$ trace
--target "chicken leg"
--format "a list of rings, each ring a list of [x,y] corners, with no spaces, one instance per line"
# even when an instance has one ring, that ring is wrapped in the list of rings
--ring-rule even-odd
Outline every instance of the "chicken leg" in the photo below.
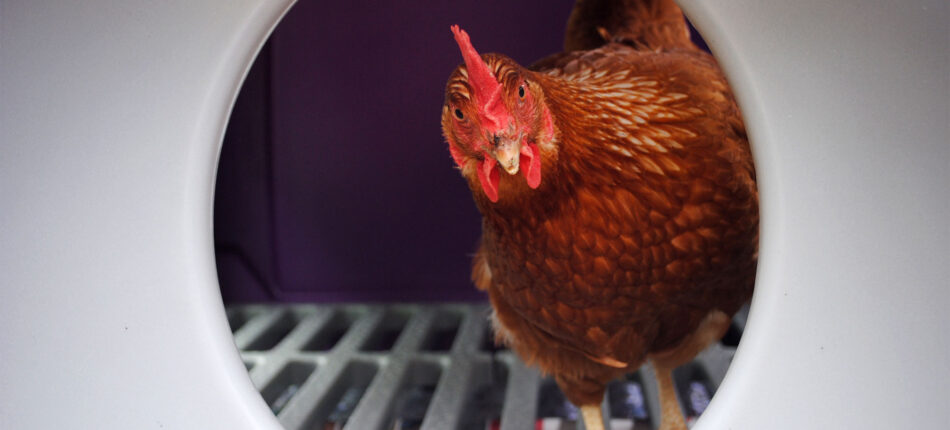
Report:
[[[673,367],[669,367],[654,360],[654,369],[659,391],[658,395],[661,407],[660,430],[687,430],[687,428],[683,414],[678,401],[672,377]]]
[[[659,391],[659,398],[661,409],[660,430],[686,430],[687,428],[676,394],[671,372],[676,368],[688,362],[709,345],[719,340],[728,328],[731,319],[728,315],[716,309],[707,315],[694,332],[673,348],[651,356]]]
[[[605,430],[601,406],[598,404],[595,405],[584,405],[580,407],[585,427],[586,430]]]

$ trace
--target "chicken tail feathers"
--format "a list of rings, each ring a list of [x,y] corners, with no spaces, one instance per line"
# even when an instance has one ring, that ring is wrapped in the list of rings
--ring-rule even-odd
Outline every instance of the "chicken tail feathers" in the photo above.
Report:
[[[626,43],[640,49],[696,49],[689,38],[689,31],[680,8],[671,0],[577,0],[567,23],[565,42],[565,51],[591,50],[610,42]]]

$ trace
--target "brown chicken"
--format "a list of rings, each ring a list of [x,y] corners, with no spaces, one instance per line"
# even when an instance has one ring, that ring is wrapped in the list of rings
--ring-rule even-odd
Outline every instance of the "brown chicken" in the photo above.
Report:
[[[452,27],[465,62],[449,78],[441,121],[451,154],[471,188],[476,205],[483,216],[481,245],[474,259],[473,281],[491,297],[496,340],[506,343],[526,361],[553,375],[568,399],[580,407],[588,429],[603,428],[600,407],[607,383],[651,360],[658,375],[663,429],[685,429],[670,373],[724,334],[733,313],[752,296],[757,256],[758,220],[755,174],[747,140],[736,103],[714,59],[691,43],[681,10],[669,0],[579,0],[568,23],[565,50],[526,68],[499,54],[478,55],[465,31]]]

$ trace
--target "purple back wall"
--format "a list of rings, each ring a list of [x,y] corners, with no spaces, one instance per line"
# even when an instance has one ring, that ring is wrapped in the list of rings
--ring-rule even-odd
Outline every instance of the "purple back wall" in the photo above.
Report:
[[[221,155],[215,201],[215,238],[220,282],[226,302],[269,301],[465,301],[485,299],[469,281],[470,261],[480,233],[480,219],[467,186],[452,163],[439,126],[445,80],[461,58],[448,27],[457,23],[468,31],[480,52],[502,52],[526,65],[561,48],[564,25],[573,3],[569,1],[483,1],[466,5],[443,2],[320,2],[304,0],[297,3],[280,24],[252,68],[232,114]]]
[[[219,165],[215,205],[215,240],[219,277],[226,302],[273,301],[462,301],[485,300],[469,281],[470,261],[480,233],[480,219],[467,186],[452,163],[439,126],[444,87],[448,75],[462,60],[448,27],[456,23],[469,32],[479,52],[502,52],[525,65],[561,49],[564,27],[574,1],[563,0],[479,1],[465,5],[442,2],[323,2],[300,0],[280,23],[252,68],[237,101],[227,131]]]

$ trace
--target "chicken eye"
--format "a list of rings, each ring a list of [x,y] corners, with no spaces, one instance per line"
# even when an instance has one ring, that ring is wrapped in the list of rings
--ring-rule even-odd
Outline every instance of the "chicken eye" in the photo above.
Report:
[[[454,111],[455,116],[459,119],[464,119],[464,116],[461,110],[457,108]]]
[[[519,88],[519,93],[518,93],[520,98],[524,98],[525,94],[525,90],[524,85],[521,85]]]

